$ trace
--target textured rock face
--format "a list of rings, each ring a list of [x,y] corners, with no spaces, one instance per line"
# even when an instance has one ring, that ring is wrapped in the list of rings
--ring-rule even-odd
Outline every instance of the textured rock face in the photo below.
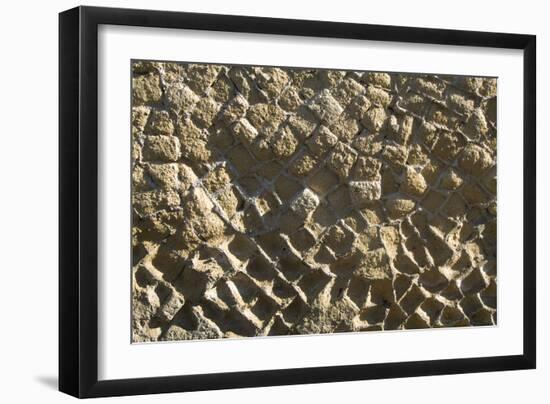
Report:
[[[487,78],[173,63],[141,61],[133,63],[132,132],[132,170],[133,338],[135,342],[461,326],[496,325],[496,80]]]

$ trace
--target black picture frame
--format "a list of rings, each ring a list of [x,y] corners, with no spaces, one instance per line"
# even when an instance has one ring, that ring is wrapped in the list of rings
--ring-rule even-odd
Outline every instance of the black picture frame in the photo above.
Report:
[[[536,130],[536,36],[527,35],[343,23],[175,12],[87,7],[78,7],[59,14],[59,285],[59,390],[80,398],[282,385],[496,371],[536,368]],[[98,28],[99,24],[302,36],[448,45],[519,49],[523,51],[524,66],[523,115],[524,222],[523,249],[523,353],[519,355],[340,366],[191,375],[98,381],[98,148]]]

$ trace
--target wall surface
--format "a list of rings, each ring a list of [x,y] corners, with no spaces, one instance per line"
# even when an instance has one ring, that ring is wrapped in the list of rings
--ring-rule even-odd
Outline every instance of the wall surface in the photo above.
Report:
[[[496,324],[496,213],[497,79],[492,78],[373,72],[139,61],[133,64],[132,151],[133,340],[137,342],[391,330],[488,325]]]
[[[3,176],[3,197],[0,203],[4,216],[2,236],[4,283],[1,301],[5,316],[0,344],[2,385],[0,395],[5,402],[69,402],[71,398],[57,392],[57,71],[57,12],[78,5],[74,1],[59,1],[54,5],[41,2],[18,2],[4,7],[5,22],[0,27],[2,38],[2,62],[0,69],[2,78],[3,156],[0,160]],[[548,259],[542,252],[550,238],[541,231],[548,222],[548,212],[542,208],[550,196],[544,182],[545,173],[549,170],[542,151],[550,146],[548,138],[540,135],[550,129],[543,113],[550,105],[544,95],[550,88],[548,76],[538,76],[538,222],[538,286],[538,370],[529,371],[311,385],[111,399],[117,402],[215,402],[277,402],[306,400],[324,403],[356,398],[388,401],[463,403],[466,399],[477,402],[502,400],[512,402],[528,398],[540,403],[546,394],[544,383],[550,376],[550,353],[543,341],[550,339],[550,325],[542,321],[550,304],[548,293],[549,275],[544,269]],[[385,24],[528,33],[538,35],[538,72],[550,69],[550,29],[547,24],[547,14],[543,2],[525,1],[521,6],[496,2],[463,1],[451,14],[437,1],[411,2],[396,0],[390,4],[372,5],[367,2],[310,3],[281,0],[277,2],[240,1],[228,2],[209,0],[187,4],[167,1],[148,2],[142,1],[93,1],[88,5],[161,9]]]

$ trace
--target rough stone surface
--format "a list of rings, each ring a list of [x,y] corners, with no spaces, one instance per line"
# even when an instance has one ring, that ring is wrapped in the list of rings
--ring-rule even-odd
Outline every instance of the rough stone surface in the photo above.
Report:
[[[168,62],[135,61],[132,76],[132,340],[138,342],[466,326],[496,324],[497,297],[496,244],[496,80],[488,78],[195,64]]]

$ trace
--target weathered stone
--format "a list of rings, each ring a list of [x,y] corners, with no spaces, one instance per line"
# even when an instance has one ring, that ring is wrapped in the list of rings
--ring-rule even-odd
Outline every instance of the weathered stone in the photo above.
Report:
[[[383,126],[387,118],[387,113],[384,108],[380,107],[373,107],[366,112],[363,117],[361,121],[365,127],[369,130],[373,132],[378,132]]]
[[[177,192],[172,190],[162,191],[152,190],[154,191],[140,192],[135,192],[132,196],[132,204],[137,213],[143,216],[151,214],[161,210],[166,210],[176,208],[180,203],[180,198]]]
[[[194,109],[192,115],[193,120],[197,126],[203,128],[207,128],[211,126],[215,117],[218,112],[220,107],[218,103],[212,98],[208,97],[201,99],[197,104]]]
[[[442,97],[443,92],[445,88],[444,84],[437,80],[432,79],[428,77],[420,77],[415,80],[415,84],[418,90],[423,93],[435,98],[439,98]]]
[[[330,127],[330,130],[341,140],[345,142],[350,142],[360,131],[360,127],[358,121],[344,112],[334,121]]]
[[[132,129],[133,133],[143,132],[144,129],[151,111],[151,109],[144,106],[132,107]]]
[[[433,150],[434,154],[438,157],[444,160],[452,161],[462,149],[465,145],[465,141],[463,140],[461,136],[455,133],[442,133],[438,138]]]
[[[145,61],[133,64],[132,142],[132,337],[134,341],[174,340],[405,329],[496,324],[497,171],[496,166],[496,80],[482,78],[305,69],[211,65]]]
[[[354,181],[370,181],[374,180],[379,179],[380,174],[381,162],[377,159],[370,157],[359,157],[354,167],[352,176]]]
[[[228,218],[232,218],[239,209],[243,203],[242,198],[238,194],[233,187],[227,187],[220,191],[216,195],[216,199],[225,214]]]
[[[228,151],[227,155],[232,165],[236,168],[239,173],[244,174],[249,172],[255,167],[256,163],[253,158],[244,146],[238,146]]]
[[[400,144],[406,144],[411,136],[414,122],[414,118],[411,116],[405,116],[398,120],[395,115],[391,115],[388,121],[388,137],[396,142]]]
[[[174,133],[174,125],[172,121],[168,112],[163,110],[152,110],[147,126],[145,129],[145,134],[150,135],[162,135],[169,136]]]
[[[386,91],[380,88],[373,86],[368,85],[366,93],[366,96],[374,105],[384,107],[384,108],[388,107],[391,102],[391,95]]]
[[[208,173],[206,178],[202,182],[206,189],[211,193],[215,193],[220,189],[225,187],[231,183],[231,176],[229,172],[225,166],[218,166],[213,170]]]
[[[387,145],[382,152],[382,156],[395,170],[400,171],[404,168],[407,160],[407,150],[404,146]]]
[[[381,186],[379,181],[359,181],[355,182],[350,182],[350,188],[351,198],[353,202],[359,205],[363,205],[372,201],[380,198],[381,194]]]
[[[227,125],[232,123],[245,116],[248,107],[248,103],[246,99],[239,94],[230,101],[226,105],[222,112],[221,120]]]
[[[440,184],[441,188],[448,190],[454,190],[458,188],[463,184],[463,180],[459,174],[453,169],[448,169],[443,175],[441,179]]]
[[[302,141],[307,138],[311,136],[313,132],[317,125],[315,118],[308,112],[302,110],[297,114],[289,117],[287,123],[290,128],[295,135]]]
[[[423,176],[415,170],[409,167],[408,167],[405,174],[405,179],[400,188],[401,191],[410,195],[418,197],[422,196],[427,189],[427,185],[425,180]]]
[[[386,251],[382,248],[380,248],[375,250],[366,252],[361,262],[361,266],[355,271],[355,274],[363,278],[370,279],[386,279],[390,277],[391,271],[389,265],[388,257]]]
[[[247,113],[247,118],[258,131],[263,134],[270,134],[276,131],[285,118],[285,112],[275,104],[270,104],[261,103],[250,106]]]
[[[329,129],[324,126],[321,126],[313,137],[307,141],[307,144],[312,153],[317,156],[321,156],[325,154],[337,144],[338,139]]]
[[[474,109],[474,104],[475,106],[474,100],[465,98],[462,94],[451,94],[449,97],[449,106],[454,109],[463,114],[467,114],[471,113]]]
[[[290,168],[290,171],[295,175],[300,177],[304,177],[308,175],[318,164],[317,158],[310,153],[306,152],[300,156],[293,164]]]
[[[210,89],[210,96],[215,99],[219,103],[225,103],[233,97],[236,93],[235,89],[235,85],[225,74],[220,74],[215,82]]]
[[[352,148],[348,146],[343,143],[339,142],[334,148],[331,152],[328,159],[328,165],[342,180],[348,177],[357,157],[357,153]]]
[[[162,95],[162,91],[160,87],[160,77],[155,73],[153,72],[143,75],[134,76],[132,80],[133,98],[134,105],[149,104],[158,103],[160,100]]]
[[[371,106],[369,99],[362,95],[360,95],[352,99],[348,107],[349,112],[352,117],[356,119],[362,119]]]
[[[220,66],[212,65],[195,64],[191,64],[187,69],[187,75],[188,79],[187,84],[195,93],[201,95],[213,84],[216,79],[220,70]]]
[[[336,100],[340,105],[345,105],[349,104],[352,99],[357,96],[361,94],[365,93],[365,88],[355,80],[351,78],[346,78],[340,82],[336,88],[331,93]]]
[[[275,156],[281,159],[286,159],[293,155],[298,145],[298,141],[292,133],[287,127],[279,133],[275,135],[271,144],[272,149]]]
[[[174,113],[179,115],[187,112],[193,108],[196,103],[200,100],[200,97],[193,92],[189,87],[183,85],[181,86],[170,86],[166,91],[166,98],[169,105],[169,109]]]
[[[160,188],[169,189],[174,189],[179,187],[179,169],[178,164],[172,163],[174,164],[147,164],[147,173],[155,184]]]
[[[251,125],[249,121],[245,119],[242,119],[232,126],[232,131],[236,138],[240,141],[248,145],[252,144],[258,135],[257,130]]]
[[[339,104],[334,98],[328,90],[323,90],[319,95],[313,98],[308,106],[311,111],[317,116],[317,118],[326,123],[330,123],[334,121],[343,111],[342,107]]]
[[[476,176],[480,175],[493,165],[493,160],[488,152],[482,148],[476,145],[468,145],[464,150],[458,160],[458,163],[461,169],[468,174]]]
[[[143,156],[144,160],[153,162],[157,161],[162,162],[173,162],[178,160],[181,154],[180,145],[178,138],[171,136],[152,136],[146,138],[143,148]]]
[[[257,71],[256,77],[258,85],[265,91],[266,91],[270,98],[277,97],[281,92],[288,82],[289,80],[288,74],[282,69],[278,68],[261,68],[261,71]]]
[[[279,98],[278,103],[281,107],[287,111],[293,111],[302,105],[302,101],[298,93],[295,88],[291,86],[284,91]]]
[[[375,156],[379,154],[383,149],[382,136],[379,134],[369,134],[364,131],[362,133],[354,138],[352,146],[359,152],[365,155],[370,156]]]
[[[362,78],[366,82],[373,85],[382,87],[386,88],[390,88],[391,84],[391,78],[390,74],[386,73],[378,72],[368,72],[370,73],[365,73]]]
[[[415,202],[409,199],[395,198],[387,200],[385,205],[388,213],[389,217],[393,219],[397,219],[401,218],[412,211],[415,206]]]
[[[462,129],[463,133],[471,139],[476,140],[481,136],[485,135],[489,130],[489,125],[485,116],[481,108],[475,109],[463,128]]]

